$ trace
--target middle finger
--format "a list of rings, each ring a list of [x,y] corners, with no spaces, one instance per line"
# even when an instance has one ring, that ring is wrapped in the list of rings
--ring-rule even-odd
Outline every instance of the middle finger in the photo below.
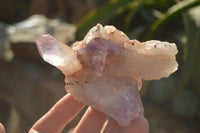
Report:
[[[74,131],[74,133],[99,133],[101,130],[107,118],[106,114],[103,113],[91,107],[88,107],[87,111],[86,112],[77,126]]]

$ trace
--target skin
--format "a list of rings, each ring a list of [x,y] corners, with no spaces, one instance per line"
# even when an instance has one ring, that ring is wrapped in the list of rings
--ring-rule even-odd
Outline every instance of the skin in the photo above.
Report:
[[[77,101],[73,98],[71,94],[67,93],[69,94],[66,95],[55,104],[49,111],[32,126],[29,132],[30,133],[60,133],[69,122],[82,110],[85,105],[84,104]],[[106,114],[103,113],[91,107],[88,107],[88,108],[84,115],[78,124],[75,128],[73,133],[100,133],[101,130],[107,118]],[[148,133],[149,131],[149,125],[147,120],[142,118],[139,118],[135,120],[131,123],[129,127],[123,127],[119,126],[117,122],[114,119],[110,118],[108,123],[103,133]],[[5,130],[2,124],[0,124],[0,133],[5,133]]]
[[[4,127],[0,122],[0,133],[5,133],[5,128]]]

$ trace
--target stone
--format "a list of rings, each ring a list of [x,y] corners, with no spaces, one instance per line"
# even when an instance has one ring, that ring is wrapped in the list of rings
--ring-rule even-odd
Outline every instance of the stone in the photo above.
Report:
[[[66,43],[68,43],[72,41],[74,41],[74,35],[76,28],[76,26],[75,25],[63,22],[61,20],[57,19],[49,19],[47,18],[43,15],[33,15],[25,20],[14,24],[9,29],[10,40],[14,43],[23,42],[31,42],[35,43],[35,40],[39,37],[44,34],[50,34],[54,36],[60,40]]]
[[[1,58],[7,61],[11,61],[13,58],[13,53],[10,47],[9,39],[8,28],[9,26],[3,23],[0,23],[0,32],[1,30],[0,35],[0,58]]]
[[[13,51],[15,56],[32,59],[40,59],[37,49],[35,45],[35,40],[44,34],[48,33],[54,36],[63,42],[68,43],[74,41],[75,37],[75,33],[76,27],[75,25],[64,22],[58,19],[49,19],[42,15],[33,15],[25,20],[14,24],[10,26],[7,28],[8,32],[9,42]]]
[[[73,95],[75,99],[93,107],[105,113],[116,120],[121,126],[128,126],[130,122],[139,117],[144,117],[144,111],[138,91],[142,88],[141,79],[148,80],[159,79],[163,77],[167,77],[172,73],[176,71],[178,66],[175,55],[178,53],[175,43],[162,42],[155,40],[144,42],[140,42],[136,40],[131,40],[122,32],[118,30],[113,26],[104,26],[98,24],[90,30],[82,41],[75,42],[71,48],[49,35],[45,35],[37,40],[37,46],[44,60],[60,69],[65,74],[66,90]],[[49,57],[45,58],[47,54]]]

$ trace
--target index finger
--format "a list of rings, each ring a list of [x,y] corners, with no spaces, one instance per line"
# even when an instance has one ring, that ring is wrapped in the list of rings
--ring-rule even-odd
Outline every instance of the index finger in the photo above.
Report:
[[[71,94],[67,93],[69,94],[66,95],[53,106],[50,110],[50,111],[46,113],[43,117],[36,122],[30,130],[29,133],[45,132],[52,133],[57,133],[61,132],[66,125],[68,123],[83,109],[84,105],[84,104],[77,101],[73,98]]]
[[[0,122],[0,133],[5,133],[5,128],[4,127]]]

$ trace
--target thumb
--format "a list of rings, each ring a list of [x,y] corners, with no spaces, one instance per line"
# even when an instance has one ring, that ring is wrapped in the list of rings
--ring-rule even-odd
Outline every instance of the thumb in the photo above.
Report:
[[[5,128],[4,127],[0,122],[0,133],[5,133]]]

